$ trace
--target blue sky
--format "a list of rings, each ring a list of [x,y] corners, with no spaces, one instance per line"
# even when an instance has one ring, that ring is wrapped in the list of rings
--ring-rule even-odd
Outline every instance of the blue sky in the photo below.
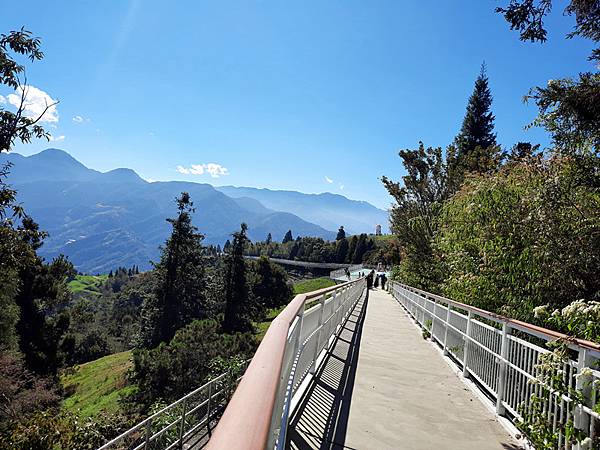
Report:
[[[68,2],[29,1],[26,8],[1,8],[0,33],[24,26],[42,38],[46,59],[28,66],[28,83],[60,101],[49,125],[56,142],[38,141],[15,150],[30,155],[50,146],[64,149],[88,166],[102,171],[127,166],[150,180],[179,180],[297,190],[305,192],[335,192],[386,208],[391,200],[378,179],[384,174],[396,180],[403,174],[397,150],[415,147],[420,139],[427,145],[446,146],[458,132],[473,83],[483,59],[488,66],[499,143],[508,148],[519,139],[548,144],[544,131],[522,129],[536,115],[535,105],[524,105],[521,98],[532,86],[545,84],[548,80],[594,69],[586,59],[592,47],[588,41],[563,39],[574,23],[557,9],[549,20],[550,40],[544,45],[522,43],[493,8],[503,3],[492,0],[450,1],[431,0],[361,1],[161,1]],[[5,102],[10,90],[0,91]]]

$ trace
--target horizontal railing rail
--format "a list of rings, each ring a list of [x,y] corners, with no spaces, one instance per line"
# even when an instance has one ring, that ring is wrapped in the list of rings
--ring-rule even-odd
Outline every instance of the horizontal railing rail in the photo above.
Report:
[[[575,390],[581,393],[584,403],[574,408],[568,406],[574,400],[571,396],[551,390],[551,395],[544,399],[540,407],[552,426],[552,433],[558,433],[558,448],[570,449],[571,445],[563,434],[561,426],[572,420],[576,428],[582,431],[595,442],[600,438],[600,415],[598,411],[600,380],[600,371],[593,369],[600,357],[600,345],[586,340],[576,339],[552,330],[509,318],[393,281],[388,286],[392,295],[442,349],[444,354],[449,356],[461,366],[465,377],[471,377],[485,394],[495,400],[496,412],[515,422],[523,419],[523,412],[530,413],[535,406],[533,398],[540,397],[541,390],[548,387],[539,383],[539,356],[549,351],[535,343],[541,339],[545,341],[564,340],[578,358],[566,361],[561,369],[564,383],[571,392]]]
[[[287,427],[294,395],[300,395],[299,387],[303,381],[317,370],[318,365],[356,303],[365,295],[366,281],[361,279],[305,294],[297,295],[271,323],[244,376],[221,418],[207,447],[213,450],[243,450],[284,449]]]
[[[347,271],[351,273],[354,272],[361,270],[363,267],[362,263],[357,265],[352,265],[342,268],[331,271],[329,276],[331,279],[338,280],[347,280],[347,274],[346,276]]]
[[[215,421],[223,410],[228,400],[240,379],[233,377],[228,373],[224,373],[215,378],[153,414],[120,435],[101,446],[98,450],[115,450],[178,449],[183,448],[184,444],[192,445],[196,448],[202,448],[208,441],[212,421]]]

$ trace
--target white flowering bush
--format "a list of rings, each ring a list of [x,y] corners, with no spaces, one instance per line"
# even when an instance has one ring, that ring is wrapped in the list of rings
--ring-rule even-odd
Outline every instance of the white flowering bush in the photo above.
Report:
[[[548,305],[535,307],[533,311],[536,318],[545,321],[554,328],[564,331],[571,336],[592,341],[600,342],[600,302],[596,301],[586,301],[582,299],[575,301],[561,309],[556,309],[550,314]]]

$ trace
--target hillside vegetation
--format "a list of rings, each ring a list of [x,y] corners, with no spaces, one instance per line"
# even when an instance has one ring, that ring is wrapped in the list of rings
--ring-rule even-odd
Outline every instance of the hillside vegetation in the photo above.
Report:
[[[101,295],[101,288],[107,280],[108,275],[77,275],[74,280],[70,281],[68,284],[69,289],[75,294],[82,294]]]
[[[131,391],[133,386],[126,386],[126,373],[132,366],[132,351],[127,351],[107,356],[66,370],[61,376],[61,381],[64,388],[69,394],[63,402],[63,409],[82,417],[93,417],[98,415],[115,413],[119,411],[119,399]]]

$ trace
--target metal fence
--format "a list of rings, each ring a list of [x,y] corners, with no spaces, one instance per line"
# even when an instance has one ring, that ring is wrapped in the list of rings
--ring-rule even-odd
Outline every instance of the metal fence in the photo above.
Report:
[[[517,422],[523,419],[523,415],[529,413],[535,408],[552,424],[552,431],[558,435],[558,448],[575,448],[563,434],[564,425],[572,420],[575,427],[591,438],[593,445],[600,445],[600,417],[599,410],[600,371],[592,369],[600,359],[600,346],[591,342],[568,338],[556,332],[519,321],[510,319],[408,286],[392,281],[388,287],[394,297],[442,349],[449,356],[462,366],[464,376],[471,377],[482,391],[495,402],[497,413]],[[558,373],[569,391],[580,392],[584,401],[573,408],[569,404],[575,400],[572,396],[553,390],[539,382],[540,369],[539,364],[540,355],[547,354],[548,350],[536,344],[559,339],[567,339],[573,357],[568,359]],[[542,388],[551,393],[547,396],[540,396]],[[544,399],[542,404],[534,404],[536,397]]]
[[[347,266],[343,268],[337,269],[330,272],[330,278],[336,280],[347,280],[346,271],[347,270],[351,273],[363,269],[363,264],[358,264],[360,265],[353,265]]]
[[[229,373],[224,373],[169,405],[161,409],[122,434],[103,445],[97,450],[140,450],[144,449],[161,450],[180,449],[186,447],[202,448],[207,444],[212,428],[225,407],[240,379]]]
[[[363,282],[347,285],[338,289],[323,294],[318,297],[318,303],[310,302],[313,306],[306,309],[300,308],[296,319],[289,328],[286,350],[282,367],[283,381],[279,386],[275,412],[280,410],[282,414],[274,413],[281,418],[279,422],[275,421],[272,426],[272,435],[276,442],[276,449],[285,449],[286,434],[292,398],[307,375],[315,373],[321,353],[330,346],[353,307],[364,294],[367,285]],[[310,303],[305,301],[305,306]]]
[[[357,302],[366,296],[366,282],[364,278],[355,281],[297,296],[273,321],[217,427],[208,445],[209,449],[285,449],[287,428],[294,396],[302,396],[301,384],[310,374],[315,373]]]

